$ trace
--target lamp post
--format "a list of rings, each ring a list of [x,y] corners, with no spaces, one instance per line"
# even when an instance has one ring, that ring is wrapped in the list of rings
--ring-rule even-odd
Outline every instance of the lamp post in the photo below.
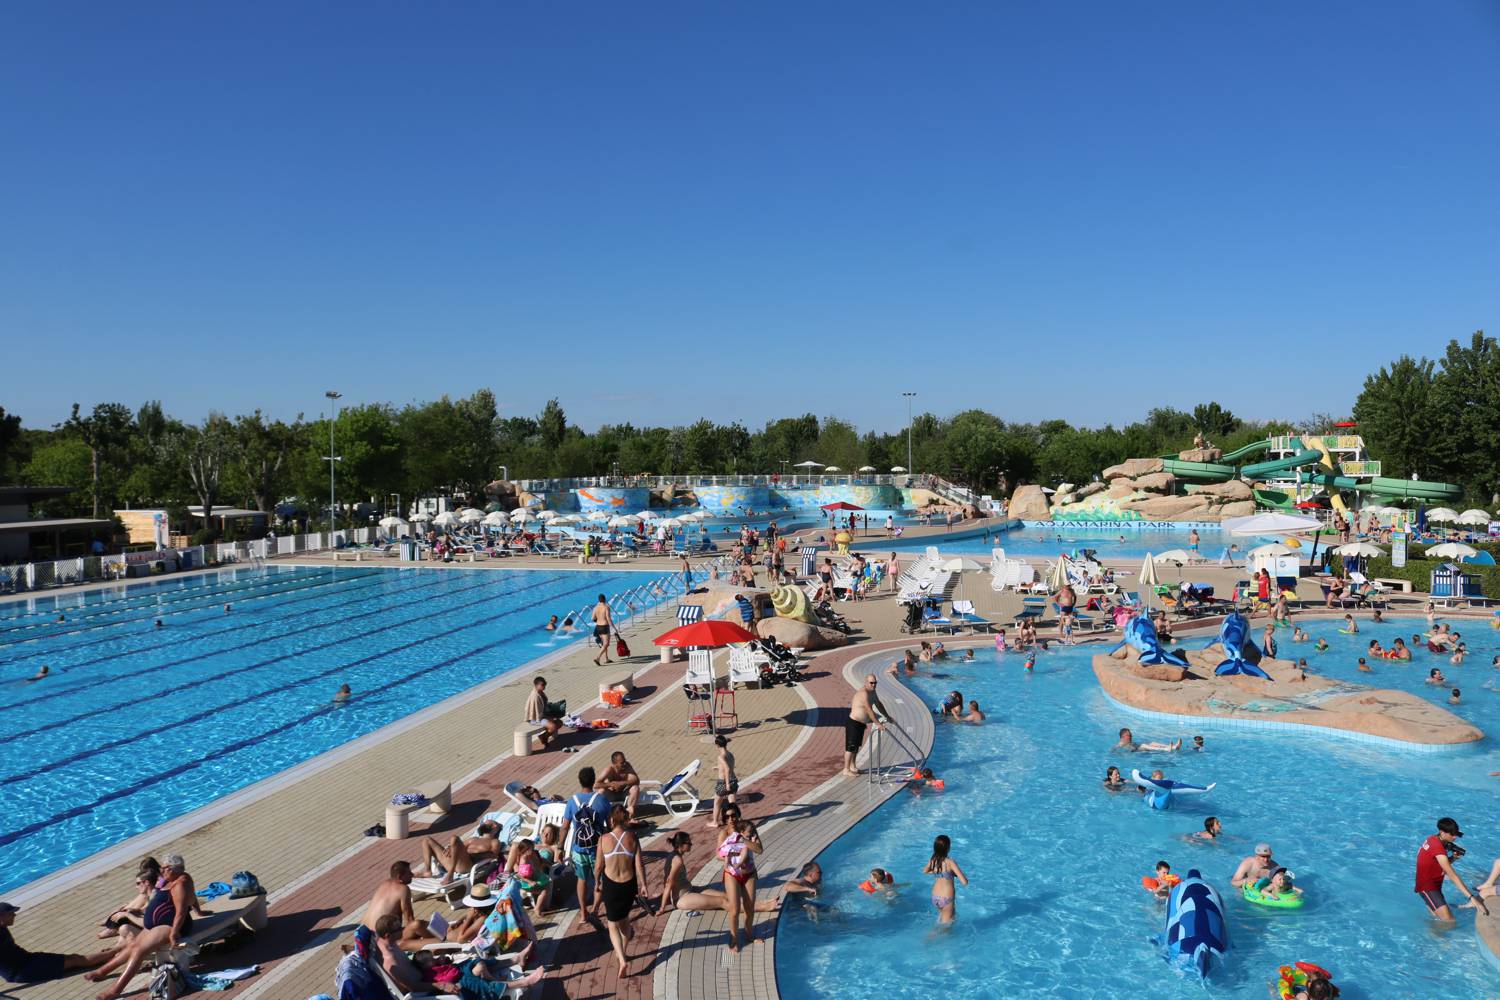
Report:
[[[907,475],[914,475],[914,470],[912,459],[912,400],[916,393],[914,392],[903,392],[902,395],[906,398],[908,411],[908,452]]]
[[[335,455],[334,434],[334,428],[337,417],[337,400],[341,398],[341,393],[334,391],[326,391],[325,395],[331,402],[332,411],[329,426],[329,436],[330,442],[329,453],[326,457],[330,467],[329,547],[335,548],[336,515],[335,496],[335,476],[336,462],[341,459]]]

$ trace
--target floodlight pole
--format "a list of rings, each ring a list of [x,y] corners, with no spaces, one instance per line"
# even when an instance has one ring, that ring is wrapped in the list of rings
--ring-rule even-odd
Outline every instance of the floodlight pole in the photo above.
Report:
[[[908,450],[907,475],[914,475],[914,467],[912,459],[912,398],[917,394],[914,392],[903,392],[902,395],[906,398],[908,411]]]
[[[329,454],[326,458],[330,466],[329,548],[336,548],[335,531],[336,533],[335,478],[336,462],[341,459],[335,455],[334,430],[338,412],[337,401],[341,397],[341,393],[334,391],[326,391],[324,396],[331,401],[332,411],[329,424],[329,435],[330,441]]]

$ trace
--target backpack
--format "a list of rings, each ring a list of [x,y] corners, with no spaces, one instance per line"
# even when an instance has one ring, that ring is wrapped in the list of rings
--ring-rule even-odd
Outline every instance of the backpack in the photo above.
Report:
[[[593,808],[594,803],[600,794],[595,791],[588,800],[580,805],[579,800],[582,793],[574,794],[572,801],[575,807],[575,816],[573,820],[573,850],[588,852],[594,849],[602,832],[598,827],[596,815]]]
[[[241,898],[263,894],[264,890],[260,885],[256,876],[248,871],[238,871],[231,878],[231,898]]]

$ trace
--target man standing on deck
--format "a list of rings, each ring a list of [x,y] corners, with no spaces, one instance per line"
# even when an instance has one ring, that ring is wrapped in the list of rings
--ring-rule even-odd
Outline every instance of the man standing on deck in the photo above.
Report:
[[[1414,890],[1428,907],[1436,920],[1453,923],[1455,919],[1443,895],[1442,884],[1445,876],[1451,879],[1463,894],[1488,916],[1489,912],[1483,901],[1470,890],[1452,866],[1450,852],[1455,858],[1463,856],[1463,849],[1454,842],[1463,835],[1455,819],[1444,817],[1437,821],[1437,834],[1428,837],[1422,844],[1417,856]]]
[[[876,692],[878,680],[873,673],[865,677],[864,685],[854,693],[845,730],[846,741],[843,775],[857,777],[860,773],[854,764],[863,743],[868,726],[872,723],[879,729],[884,730],[884,718],[890,716],[880,701]]]

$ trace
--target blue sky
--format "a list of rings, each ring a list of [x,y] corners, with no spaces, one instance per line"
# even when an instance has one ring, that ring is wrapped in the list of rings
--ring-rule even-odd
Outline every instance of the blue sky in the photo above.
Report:
[[[195,419],[209,410],[317,413],[330,386],[351,402],[420,400],[492,386],[507,414],[533,414],[553,395],[581,425],[767,418],[812,410],[885,430],[904,425],[903,389],[934,413],[981,405],[1013,420],[1130,421],[1152,406],[1216,400],[1249,417],[1347,410],[1366,372],[1402,352],[1438,354],[1449,339],[1500,326],[1500,4],[1485,2],[914,4],[863,3],[8,4],[0,14],[0,349],[8,364],[0,404],[37,426],[64,419],[71,402],[163,400],[170,412]]]

